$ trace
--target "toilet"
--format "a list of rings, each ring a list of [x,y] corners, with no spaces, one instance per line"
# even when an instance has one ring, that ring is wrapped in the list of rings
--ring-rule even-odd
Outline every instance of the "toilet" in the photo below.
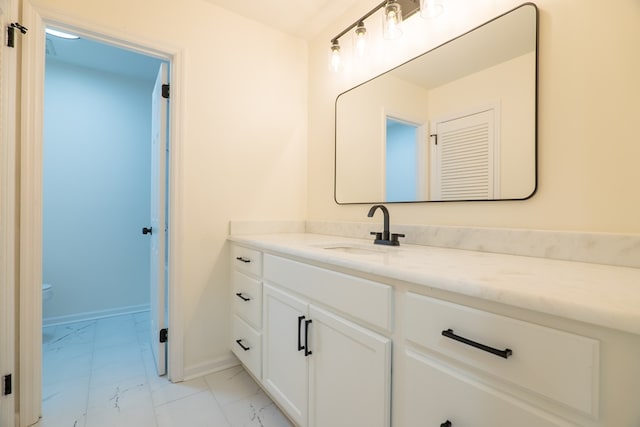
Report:
[[[53,295],[52,285],[47,283],[43,283],[42,286],[42,300],[45,301],[51,299]]]

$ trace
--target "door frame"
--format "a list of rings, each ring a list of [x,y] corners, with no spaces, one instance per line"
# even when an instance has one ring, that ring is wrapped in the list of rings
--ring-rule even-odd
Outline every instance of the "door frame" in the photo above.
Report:
[[[0,384],[3,385],[3,376],[11,374],[14,385],[16,380],[15,340],[16,328],[16,299],[17,259],[16,249],[18,216],[16,203],[17,191],[16,187],[17,161],[17,111],[18,101],[17,97],[18,67],[18,50],[2,45],[0,53],[0,197]],[[16,386],[11,394],[7,395],[0,394],[0,426],[15,426],[15,404]],[[0,26],[3,32],[9,23],[17,21],[18,13],[18,3],[14,0],[0,0]],[[18,34],[16,42],[21,44],[22,40]]]
[[[171,328],[171,338],[168,342],[168,377],[173,383],[184,380],[182,296],[177,285],[181,276],[182,219],[183,203],[181,190],[183,179],[182,154],[184,105],[183,100],[184,86],[184,50],[160,40],[150,40],[120,29],[89,23],[52,9],[36,7],[28,0],[23,0],[21,23],[29,29],[28,37],[22,37],[22,83],[20,92],[21,110],[19,150],[20,154],[19,214],[20,222],[19,247],[19,328],[18,359],[21,367],[18,379],[20,394],[19,402],[20,425],[25,426],[35,423],[41,415],[42,385],[41,379],[42,345],[42,296],[41,292],[42,274],[42,165],[45,49],[45,25],[54,25],[93,39],[163,59],[170,63],[171,103],[169,118],[170,131],[169,136],[170,157],[168,185],[169,198],[168,203],[169,214],[168,241],[165,248],[168,252],[168,323]]]
[[[387,177],[388,173],[387,162],[387,150],[388,146],[387,135],[387,124],[389,119],[403,124],[415,127],[416,131],[415,147],[416,147],[415,153],[416,171],[416,191],[415,198],[417,202],[428,200],[429,196],[427,188],[428,164],[427,160],[426,123],[423,121],[415,121],[393,115],[387,114],[385,118],[385,128],[383,154],[384,163],[383,172],[383,196],[386,201],[387,187]]]

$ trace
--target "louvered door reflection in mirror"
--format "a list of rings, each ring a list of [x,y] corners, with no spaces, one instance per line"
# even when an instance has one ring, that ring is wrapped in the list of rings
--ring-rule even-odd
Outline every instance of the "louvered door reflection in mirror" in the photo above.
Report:
[[[335,201],[341,204],[359,203],[526,199],[536,190],[537,26],[537,8],[532,3],[526,3],[392,70],[339,95],[336,101],[336,128]]]

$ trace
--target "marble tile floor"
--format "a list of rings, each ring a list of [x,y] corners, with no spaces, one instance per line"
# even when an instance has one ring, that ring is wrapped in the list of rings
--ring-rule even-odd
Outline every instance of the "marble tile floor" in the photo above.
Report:
[[[149,318],[147,312],[43,328],[43,416],[36,426],[42,427],[281,427],[293,426],[245,371],[239,366],[181,383],[171,383],[166,378],[157,376],[149,342]]]

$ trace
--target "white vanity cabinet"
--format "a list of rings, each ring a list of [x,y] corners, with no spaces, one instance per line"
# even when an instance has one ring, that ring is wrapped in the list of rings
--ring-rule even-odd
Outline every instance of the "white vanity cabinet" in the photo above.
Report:
[[[640,338],[637,333],[503,303],[454,292],[460,278],[430,272],[426,279],[415,280],[411,268],[403,268],[401,278],[392,276],[393,259],[374,255],[385,263],[359,262],[375,256],[332,259],[323,253],[314,258],[310,250],[298,252],[287,249],[279,239],[272,247],[257,239],[256,247],[265,247],[265,253],[233,245],[234,352],[298,427],[424,427],[581,427],[640,426],[640,407],[632,402],[640,393]],[[553,263],[558,272],[558,287],[566,282],[578,287],[586,276],[581,265]],[[480,256],[481,286],[486,280],[485,263],[494,255]],[[513,279],[496,273],[496,279],[510,285]],[[446,251],[446,263],[454,256],[467,256]],[[626,270],[618,271],[622,278],[636,273]],[[526,270],[526,260],[520,260],[526,273],[533,276],[533,269]],[[498,264],[505,258],[498,257],[490,262]],[[515,280],[512,285],[522,289],[522,283]],[[235,340],[252,349],[245,351]],[[452,291],[441,284],[453,283]]]
[[[340,315],[303,294],[294,294],[286,289],[303,283],[328,278],[339,282],[346,278],[337,273],[277,257],[265,255],[263,370],[263,385],[279,404],[300,427],[333,427],[363,425],[374,427],[390,426],[391,344],[391,340]],[[324,295],[328,300],[337,297],[349,299],[354,288],[345,283],[342,294]],[[351,286],[358,288],[364,283],[355,277]],[[377,283],[372,282],[374,296],[378,289]],[[366,291],[362,296],[362,300],[367,301]],[[317,298],[323,299],[323,294],[316,294]]]
[[[232,245],[232,266],[231,271],[232,293],[231,297],[232,305],[232,338],[231,349],[249,371],[257,378],[261,378],[262,333],[262,252],[240,246]]]

